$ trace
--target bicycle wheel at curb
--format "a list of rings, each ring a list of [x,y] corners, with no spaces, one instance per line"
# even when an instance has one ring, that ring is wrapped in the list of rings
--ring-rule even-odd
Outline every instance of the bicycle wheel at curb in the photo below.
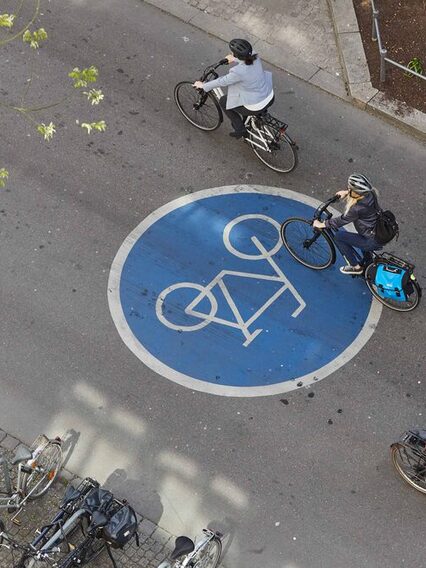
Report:
[[[63,458],[61,445],[52,439],[37,453],[33,459],[27,463],[34,470],[26,476],[25,485],[25,493],[29,499],[36,499],[45,494],[58,475],[62,465]]]
[[[219,127],[223,119],[223,114],[217,101],[211,93],[207,93],[201,92],[193,87],[191,82],[184,81],[177,84],[174,90],[174,99],[180,111],[183,115],[192,125],[201,130],[206,131],[214,131]]]
[[[421,290],[419,284],[415,281],[411,281],[412,291],[405,301],[403,300],[396,300],[389,298],[385,298],[380,295],[378,291],[378,288],[375,284],[373,273],[374,265],[370,264],[365,271],[365,281],[372,295],[380,302],[387,307],[395,311],[406,312],[414,310],[419,305],[421,294]]]
[[[193,559],[193,568],[215,568],[219,565],[222,549],[222,545],[221,541],[217,538],[212,538],[205,547],[202,547]]]
[[[310,221],[300,218],[288,218],[281,226],[281,237],[284,245],[293,258],[305,266],[312,269],[317,270],[325,269],[335,262],[336,254],[334,246],[326,233],[314,230]]]
[[[250,144],[251,148],[260,161],[261,161],[269,168],[279,173],[289,173],[296,168],[298,161],[297,151],[295,144],[291,143],[287,137],[283,137],[278,144],[271,143],[269,151]]]
[[[401,444],[393,444],[391,447],[391,455],[393,464],[396,470],[403,479],[414,488],[420,492],[426,494],[426,459],[420,456],[412,449]]]

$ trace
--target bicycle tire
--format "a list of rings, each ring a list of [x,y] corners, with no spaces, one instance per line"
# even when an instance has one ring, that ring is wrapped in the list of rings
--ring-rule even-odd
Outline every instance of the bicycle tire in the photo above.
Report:
[[[34,468],[32,473],[26,474],[24,484],[24,492],[30,501],[39,498],[45,494],[57,477],[61,468],[63,459],[62,451],[60,443],[54,440],[50,440],[35,456],[32,460],[29,460],[30,466]],[[32,492],[32,487],[34,487],[39,484],[36,490]]]
[[[314,270],[322,270],[327,268],[335,262],[336,258],[336,253],[335,248],[329,236],[325,233],[321,231],[317,233],[317,239],[308,247],[306,243],[314,236],[314,230],[310,220],[295,217],[285,220],[281,226],[280,232],[282,241],[285,247],[292,257],[303,265]],[[314,262],[315,258],[319,259]]]
[[[191,558],[191,564],[188,565],[193,568],[216,568],[219,564],[222,552],[222,544],[220,539],[215,536],[203,547],[194,555]],[[178,558],[172,565],[172,568],[179,568],[189,555]]]
[[[412,288],[412,292],[406,301],[402,300],[397,300],[382,297],[378,291],[378,287],[374,284],[374,278],[371,274],[374,269],[374,262],[366,267],[364,278],[366,283],[366,284],[374,298],[375,298],[385,306],[395,311],[404,312],[408,312],[414,310],[419,304],[421,296],[421,289],[417,281],[413,280],[411,282]]]
[[[57,563],[57,568],[71,568],[75,566],[82,566],[86,565],[99,556],[106,547],[106,543],[103,540],[88,536],[73,550],[68,553],[62,560]]]
[[[174,99],[178,108],[184,117],[195,127],[203,131],[214,131],[219,127],[223,120],[223,113],[216,98],[210,93],[201,92],[193,87],[192,82],[184,81],[177,84],[174,89]]]
[[[279,173],[290,173],[295,169],[298,163],[298,156],[296,146],[287,135],[283,134],[278,142],[268,140],[268,149],[262,149],[249,142],[251,149],[259,160],[272,170]],[[249,140],[256,141],[254,133],[249,130]],[[266,138],[270,138],[270,136],[265,136]]]
[[[399,443],[391,444],[391,452],[392,462],[397,472],[408,484],[421,493],[426,494],[426,459],[408,446]],[[418,468],[421,463],[423,475],[419,476],[419,469],[416,473],[416,467]],[[404,465],[407,461],[408,465]],[[409,468],[412,471],[409,473]],[[411,458],[412,463],[409,462]]]

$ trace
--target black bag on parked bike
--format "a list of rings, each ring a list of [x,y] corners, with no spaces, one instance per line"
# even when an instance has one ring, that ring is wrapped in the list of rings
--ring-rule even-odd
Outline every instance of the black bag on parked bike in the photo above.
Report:
[[[112,548],[122,548],[135,536],[137,544],[139,547],[138,531],[137,533],[138,523],[136,513],[130,505],[124,505],[111,517],[108,523],[103,530],[103,537]]]

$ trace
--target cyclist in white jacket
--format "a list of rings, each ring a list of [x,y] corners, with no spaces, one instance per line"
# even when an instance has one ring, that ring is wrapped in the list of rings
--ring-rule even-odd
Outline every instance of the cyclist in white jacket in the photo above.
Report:
[[[230,70],[228,74],[211,81],[206,82],[196,81],[193,86],[207,92],[218,87],[228,87],[228,93],[222,97],[219,102],[221,107],[230,120],[234,130],[230,135],[235,138],[245,137],[247,133],[244,124],[243,117],[259,114],[271,105],[274,100],[274,96],[271,73],[263,70],[262,63],[248,41],[243,39],[233,39],[229,44],[232,53],[226,56],[229,63],[237,63]]]

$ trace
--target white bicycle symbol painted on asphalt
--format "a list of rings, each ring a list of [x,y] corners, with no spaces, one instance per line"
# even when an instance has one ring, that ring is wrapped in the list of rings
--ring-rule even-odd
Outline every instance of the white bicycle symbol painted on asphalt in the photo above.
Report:
[[[182,282],[174,284],[164,289],[157,298],[156,305],[156,314],[159,320],[168,328],[182,332],[190,332],[199,330],[213,322],[238,329],[242,332],[245,338],[244,346],[246,347],[264,330],[259,328],[250,333],[249,328],[287,289],[299,304],[290,316],[296,318],[307,305],[300,295],[272,258],[281,249],[280,224],[273,219],[263,214],[247,214],[235,218],[226,225],[223,234],[223,239],[226,249],[238,258],[254,261],[267,261],[272,268],[275,274],[270,276],[264,274],[227,270],[222,270],[211,282],[204,286],[193,282]],[[281,282],[282,286],[248,319],[244,321],[224,281],[224,276],[234,276],[244,278],[276,282]],[[237,224],[251,219],[262,220],[273,225],[277,232],[277,242],[269,251],[265,248],[256,236],[252,236],[251,240],[259,252],[258,254],[249,254],[239,251],[232,246],[230,239],[230,232]],[[167,319],[164,313],[164,306],[166,298],[169,294],[178,289],[193,289],[199,292],[184,310],[185,314],[194,317],[200,322],[192,325],[175,324]],[[225,299],[235,318],[234,321],[215,316],[218,310],[218,302],[212,291],[215,286],[219,287]],[[204,313],[195,309],[206,298],[210,303],[209,313]]]

